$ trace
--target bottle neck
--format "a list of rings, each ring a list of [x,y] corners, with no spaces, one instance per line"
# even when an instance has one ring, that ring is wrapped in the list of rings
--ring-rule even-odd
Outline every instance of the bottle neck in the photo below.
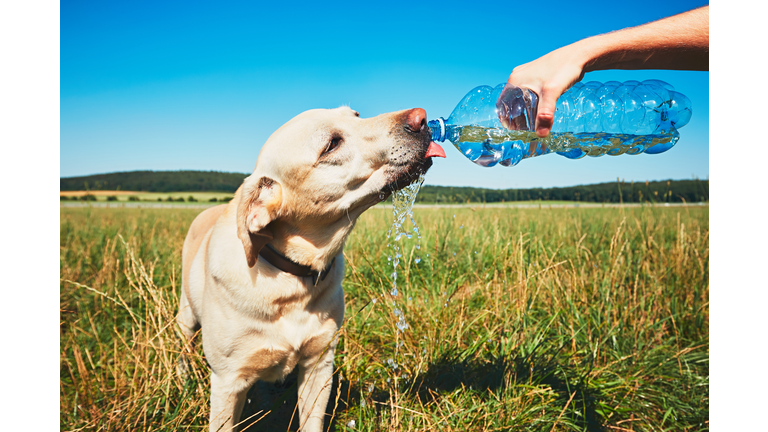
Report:
[[[430,120],[427,125],[431,129],[432,133],[431,140],[437,142],[441,142],[445,141],[447,135],[447,131],[444,119],[441,117],[436,120]]]

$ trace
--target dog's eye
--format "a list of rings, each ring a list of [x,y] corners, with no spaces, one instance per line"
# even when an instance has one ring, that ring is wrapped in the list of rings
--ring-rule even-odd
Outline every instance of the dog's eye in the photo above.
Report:
[[[344,138],[340,137],[333,137],[326,147],[323,152],[321,156],[329,153],[336,149],[340,145]]]

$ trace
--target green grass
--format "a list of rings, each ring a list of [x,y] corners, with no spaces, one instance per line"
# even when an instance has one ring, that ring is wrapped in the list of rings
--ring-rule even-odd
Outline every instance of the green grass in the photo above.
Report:
[[[422,231],[421,249],[417,251],[415,238],[404,243],[406,258],[398,270],[399,306],[411,328],[399,334],[388,293],[391,286],[386,233],[392,220],[390,210],[374,208],[362,216],[346,245],[346,314],[335,361],[337,369],[329,409],[329,430],[382,431],[397,430],[432,431],[696,431],[709,429],[709,286],[708,207],[541,209],[418,208],[414,216]],[[181,248],[187,228],[199,210],[61,208],[61,430],[207,430],[209,372],[201,349],[193,363],[189,380],[180,380],[174,372],[181,342],[174,320],[180,283]],[[282,384],[255,386],[244,415],[260,420],[247,430],[287,430],[295,402],[295,375]],[[387,364],[389,357],[398,364],[397,370]]]

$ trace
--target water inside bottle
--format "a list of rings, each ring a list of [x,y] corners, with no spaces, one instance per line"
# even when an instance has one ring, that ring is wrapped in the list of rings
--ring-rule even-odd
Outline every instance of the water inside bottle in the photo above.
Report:
[[[545,138],[541,138],[531,131],[519,131],[502,128],[490,128],[478,126],[464,126],[452,128],[447,137],[465,156],[477,164],[488,167],[496,165],[513,166],[523,159],[553,152],[572,159],[576,159],[586,156],[598,157],[607,154],[613,156],[624,154],[637,154],[641,153],[656,154],[668,150],[679,140],[679,134],[673,126],[653,134],[639,135],[596,132],[553,132]]]

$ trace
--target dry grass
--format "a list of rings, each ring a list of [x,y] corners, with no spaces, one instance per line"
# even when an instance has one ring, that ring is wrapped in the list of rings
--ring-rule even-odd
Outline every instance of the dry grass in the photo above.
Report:
[[[364,214],[345,248],[347,313],[336,358],[337,371],[328,412],[330,430],[427,430],[662,431],[708,430],[708,298],[709,292],[708,207],[682,208],[583,209],[417,209],[415,216],[423,234],[420,250],[413,240],[403,244],[408,258],[400,266],[398,304],[411,327],[402,334],[395,330],[386,234],[392,216],[388,210],[375,209]],[[189,379],[176,377],[176,361],[183,342],[175,325],[182,241],[196,210],[98,209],[61,209],[61,430],[205,430],[208,416],[208,370],[201,350],[194,356]],[[295,376],[281,385],[256,385],[244,415],[258,421],[247,430],[286,430],[295,404]]]

